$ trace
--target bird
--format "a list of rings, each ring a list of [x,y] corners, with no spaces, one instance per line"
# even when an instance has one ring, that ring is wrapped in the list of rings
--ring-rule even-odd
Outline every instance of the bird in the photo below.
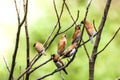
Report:
[[[58,50],[57,51],[58,55],[62,56],[66,46],[67,42],[66,36],[67,35],[63,34],[58,44]]]
[[[80,39],[81,33],[80,29],[80,25],[76,25],[75,28],[75,30],[72,37],[72,45],[74,42],[78,42]]]
[[[35,43],[34,43],[33,47],[34,47],[36,51],[40,54],[44,54],[45,56],[45,49],[42,43],[38,42],[37,42]]]
[[[62,68],[60,67],[64,66],[64,64],[61,60],[59,55],[57,54],[52,54],[52,57],[55,64],[57,68]],[[66,70],[64,69],[66,68],[61,69],[67,74],[68,74]]]
[[[94,28],[92,24],[86,20],[81,22],[82,23],[85,25],[86,30],[88,34],[92,44],[94,43],[93,37],[95,33],[94,30]]]
[[[61,59],[70,57],[75,54],[76,50],[78,46],[78,43],[76,42],[71,45],[63,52],[64,54],[61,58]]]

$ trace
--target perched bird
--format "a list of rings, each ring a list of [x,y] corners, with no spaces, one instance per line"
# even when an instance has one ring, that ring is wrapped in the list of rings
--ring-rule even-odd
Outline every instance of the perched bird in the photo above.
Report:
[[[67,35],[63,34],[58,44],[58,48],[57,53],[61,56],[62,56],[66,46],[67,42],[66,36]]]
[[[80,29],[80,25],[76,25],[75,27],[75,31],[72,38],[73,38],[72,43],[73,44],[75,42],[77,42],[77,44],[80,39],[81,34]]]
[[[94,43],[93,37],[95,33],[94,32],[94,28],[92,24],[90,22],[86,21],[82,21],[83,24],[85,24],[85,27],[88,34],[90,38],[92,44],[93,43]]]
[[[64,54],[61,59],[65,58],[70,57],[73,55],[74,55],[75,51],[76,53],[76,48],[78,47],[78,43],[76,42],[74,43],[67,48],[64,52]]]
[[[38,42],[36,42],[33,46],[38,53],[40,54],[44,54],[45,56],[45,49],[42,43]]]
[[[59,55],[57,54],[53,54],[52,57],[54,62],[57,67],[58,68],[60,68],[65,65],[63,63],[61,60]],[[68,74],[66,70],[64,69],[66,68],[61,69],[67,74]]]

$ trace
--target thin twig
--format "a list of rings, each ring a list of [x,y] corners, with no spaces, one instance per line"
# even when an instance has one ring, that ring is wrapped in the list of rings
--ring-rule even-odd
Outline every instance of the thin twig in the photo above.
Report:
[[[21,76],[25,76],[23,75],[26,74],[32,67],[41,56],[42,56],[42,54],[38,56],[39,58],[36,58],[29,66],[25,71],[20,74],[16,80],[21,80],[19,79],[23,77]]]
[[[55,73],[63,69],[64,68],[68,67],[69,65],[74,59],[78,50],[79,46],[78,46],[75,52],[75,53],[66,65],[60,68],[56,69],[52,72],[45,75],[37,79],[38,80],[44,79],[45,78],[49,76],[54,74]],[[85,19],[86,19],[87,13],[89,12],[86,11]],[[86,10],[90,9],[89,8],[88,6],[87,9]],[[89,6],[91,5],[87,5]]]
[[[76,24],[76,23],[73,17],[67,4],[66,2],[65,4],[66,8],[71,18],[75,24]]]
[[[30,74],[36,70],[37,69],[44,65],[52,60],[52,58],[51,58],[47,60],[41,64],[37,66],[30,71],[29,70],[29,74]]]
[[[4,61],[7,69],[10,74],[10,69],[8,64],[3,54],[2,56]]]
[[[73,24],[69,27],[63,31],[61,32],[58,33],[61,34],[67,31],[73,27],[75,25],[79,18],[79,11],[78,9],[77,17]]]
[[[14,0],[15,7],[17,15],[18,23],[19,25],[20,23],[20,17],[19,10],[18,9],[16,0]]]
[[[98,52],[94,55],[97,55],[101,53],[101,52],[105,50],[110,43],[111,43],[118,33],[120,29],[120,27],[119,27],[113,36],[109,41],[103,48],[104,49],[102,49]]]
[[[97,52],[98,48],[101,38],[102,31],[104,27],[107,17],[110,6],[111,2],[111,0],[107,0],[106,6],[105,7],[103,16],[101,20],[101,23],[100,23],[98,31],[100,31],[96,37],[96,39],[92,52],[92,59],[95,60],[97,55],[95,55]]]
[[[60,72],[60,76],[62,80],[65,80],[63,75],[62,74],[60,70],[59,74]]]
[[[87,56],[90,61],[91,59],[89,55],[88,51],[85,44],[83,44],[84,49]],[[84,40],[82,40],[82,43],[84,43]]]
[[[29,42],[29,38],[28,27],[27,18],[26,16],[25,23],[25,28],[26,40],[26,46],[27,44],[26,51],[26,64],[27,62],[26,67],[27,68],[28,68],[30,64],[30,49]],[[26,0],[23,0],[23,3],[24,13],[25,15],[26,9]],[[26,80],[29,80],[29,71],[27,71],[26,74]]]
[[[95,24],[95,20],[93,20],[93,26],[96,32],[97,32],[97,30]]]
[[[9,80],[12,80],[13,75],[15,66],[16,58],[19,44],[19,39],[20,35],[21,27],[25,21],[27,14],[28,0],[26,0],[26,11],[24,16],[22,22],[20,22],[20,18],[17,7],[16,0],[14,0],[16,11],[18,19],[18,28],[16,37],[16,41],[14,51],[12,58],[12,65],[10,71],[11,71],[9,75]]]
[[[57,9],[56,5],[55,0],[53,0],[54,7],[55,11],[58,21],[58,28],[61,29],[60,19]]]
[[[58,20],[53,29],[46,40],[43,45],[47,44],[48,41],[57,27],[59,21]],[[64,0],[62,5],[62,9],[61,10],[59,20],[61,18],[64,8],[65,0]]]

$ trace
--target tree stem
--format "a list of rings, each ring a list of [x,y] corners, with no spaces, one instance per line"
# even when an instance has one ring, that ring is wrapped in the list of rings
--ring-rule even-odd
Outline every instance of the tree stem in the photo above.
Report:
[[[89,64],[89,80],[94,80],[94,73],[95,61],[91,61],[90,59]]]

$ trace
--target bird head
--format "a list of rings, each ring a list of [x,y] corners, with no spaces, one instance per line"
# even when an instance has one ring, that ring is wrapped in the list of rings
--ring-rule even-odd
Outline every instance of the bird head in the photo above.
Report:
[[[75,30],[80,30],[80,25],[76,25],[75,28]]]
[[[77,48],[78,47],[78,43],[76,42],[74,42],[73,45],[74,48]]]
[[[66,34],[64,34],[63,33],[62,38],[66,38]]]
[[[51,56],[53,60],[54,61],[58,61],[60,58],[61,57],[57,54],[52,54]]]
[[[35,44],[34,42],[33,47],[35,47],[36,43]]]

